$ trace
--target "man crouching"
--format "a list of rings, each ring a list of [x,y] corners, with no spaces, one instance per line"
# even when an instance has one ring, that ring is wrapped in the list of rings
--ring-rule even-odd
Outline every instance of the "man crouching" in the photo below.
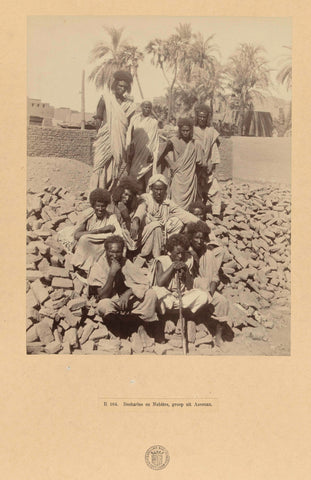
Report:
[[[97,287],[97,297],[99,301],[97,308],[99,315],[106,317],[112,314],[129,314],[137,316],[144,322],[155,322],[158,318],[155,309],[156,309],[157,297],[156,292],[150,288],[149,277],[148,272],[134,265],[130,260],[126,259],[123,255],[125,245],[123,240],[120,236],[114,235],[106,239],[104,243],[105,252],[97,261],[93,266],[90,271],[88,282],[90,286]]]
[[[192,260],[187,250],[189,246],[189,242],[186,236],[182,234],[173,234],[167,241],[166,248],[169,254],[160,256],[156,259],[156,264],[154,284],[153,288],[156,292],[159,300],[161,313],[164,314],[167,309],[178,311],[179,305],[177,275],[179,278],[179,282],[182,298],[182,307],[195,315],[199,309],[208,303],[211,297],[208,292],[198,288],[193,288],[194,279],[189,270],[189,265],[186,259]]]

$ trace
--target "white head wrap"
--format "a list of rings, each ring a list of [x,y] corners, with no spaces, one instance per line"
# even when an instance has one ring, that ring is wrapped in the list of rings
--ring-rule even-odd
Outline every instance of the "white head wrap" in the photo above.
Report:
[[[169,184],[167,179],[164,175],[160,174],[156,174],[152,176],[151,176],[148,183],[148,188],[149,188],[157,182],[159,181],[166,185],[168,187]]]

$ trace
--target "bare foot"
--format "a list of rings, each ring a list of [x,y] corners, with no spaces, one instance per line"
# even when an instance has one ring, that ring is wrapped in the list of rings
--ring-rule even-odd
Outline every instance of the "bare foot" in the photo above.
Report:
[[[215,346],[216,346],[220,348],[223,344],[224,343],[222,337],[222,333],[223,329],[221,325],[217,325],[216,333],[215,338]]]
[[[144,326],[142,325],[140,325],[137,332],[139,335],[143,344],[144,348],[154,345],[154,339],[150,337],[149,336],[146,331]]]

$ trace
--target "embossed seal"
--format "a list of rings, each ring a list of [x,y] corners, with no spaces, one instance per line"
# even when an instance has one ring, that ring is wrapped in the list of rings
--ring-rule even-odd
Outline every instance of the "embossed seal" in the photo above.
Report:
[[[160,445],[154,445],[147,450],[145,454],[145,460],[148,467],[155,470],[159,470],[163,469],[168,465],[170,458],[169,454],[166,448]]]

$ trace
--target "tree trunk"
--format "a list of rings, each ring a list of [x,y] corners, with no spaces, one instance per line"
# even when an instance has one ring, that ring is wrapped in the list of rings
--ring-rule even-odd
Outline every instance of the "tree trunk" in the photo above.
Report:
[[[81,98],[81,118],[82,116],[81,123],[81,129],[85,130],[85,70],[83,70],[82,73],[82,79]]]
[[[171,118],[172,108],[172,90],[170,86],[169,92],[168,109],[168,120],[170,123]]]
[[[136,80],[138,87],[141,98],[141,99],[145,99],[144,98],[140,82],[138,76],[137,71],[135,71],[134,76]]]
[[[174,77],[171,85],[169,91],[169,99],[168,114],[168,118],[169,122],[173,111],[173,92],[175,83],[177,76],[177,63],[175,66]]]
[[[163,66],[161,66],[161,69],[164,77],[168,85],[170,85],[169,81],[166,74]]]
[[[214,105],[214,99],[213,95],[211,95],[210,100],[210,124],[212,127],[213,121]]]
[[[239,116],[239,135],[242,136],[244,135],[244,122],[245,112],[245,108],[243,105],[240,109]]]

